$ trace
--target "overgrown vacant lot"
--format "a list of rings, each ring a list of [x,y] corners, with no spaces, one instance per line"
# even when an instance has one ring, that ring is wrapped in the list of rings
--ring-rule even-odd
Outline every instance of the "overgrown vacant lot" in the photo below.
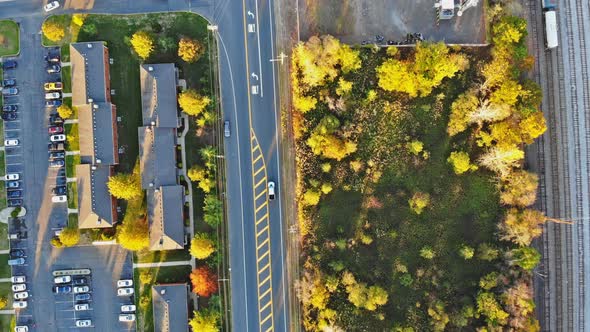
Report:
[[[526,208],[534,202],[537,180],[535,175],[519,170],[523,156],[521,148],[545,131],[545,121],[537,109],[540,93],[535,84],[520,81],[519,74],[531,61],[522,42],[526,33],[526,22],[512,17],[499,17],[494,28],[494,48],[450,49],[441,44],[422,44],[413,49],[352,49],[329,36],[315,37],[295,48],[293,60],[293,124],[297,144],[299,216],[305,252],[302,256],[304,271],[299,287],[306,330],[322,330],[328,327],[350,331],[422,331],[481,327],[533,331],[539,328],[534,318],[530,272],[539,260],[539,254],[529,247],[531,239],[540,234],[539,226],[546,220],[542,213]]]

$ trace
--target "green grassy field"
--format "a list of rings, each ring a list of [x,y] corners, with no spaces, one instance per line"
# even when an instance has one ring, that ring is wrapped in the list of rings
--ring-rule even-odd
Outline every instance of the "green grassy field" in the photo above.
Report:
[[[0,20],[0,56],[11,56],[19,54],[19,27],[17,23],[13,21],[9,20]]]

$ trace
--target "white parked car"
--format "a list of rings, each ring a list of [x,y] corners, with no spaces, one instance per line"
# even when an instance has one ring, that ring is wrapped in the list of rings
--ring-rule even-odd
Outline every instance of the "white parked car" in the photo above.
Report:
[[[66,139],[66,135],[62,134],[58,134],[56,135],[51,135],[50,137],[50,141],[53,142],[64,142]]]
[[[15,330],[13,331],[18,332],[28,332],[29,330],[28,326],[15,326]]]
[[[136,311],[136,306],[134,305],[121,305],[121,312],[126,313],[131,313]]]
[[[48,100],[57,99],[61,98],[61,94],[58,92],[50,92],[45,94],[45,99]]]
[[[6,174],[4,178],[9,181],[15,181],[20,179],[20,175],[16,173],[8,173],[10,174]]]
[[[25,283],[26,281],[26,277],[24,276],[12,276],[11,279],[12,283]]]
[[[269,200],[274,200],[275,198],[275,183],[273,181],[269,181],[271,182],[268,182],[268,196]]]
[[[27,307],[27,301],[14,301],[13,304],[13,308],[16,309],[23,309]]]
[[[79,293],[88,293],[89,291],[89,287],[87,286],[77,286],[73,288],[73,292],[76,294]]]
[[[90,319],[87,319],[83,320],[76,320],[75,325],[77,327],[90,327],[92,325],[92,321]]]
[[[21,292],[26,290],[26,284],[13,284],[12,287],[12,291],[15,292]]]
[[[117,287],[121,288],[122,287],[131,287],[133,284],[133,280],[131,279],[122,279],[117,281]]]
[[[54,10],[60,7],[60,5],[58,1],[51,1],[44,6],[44,10],[45,12],[49,12]]]
[[[74,310],[77,311],[85,311],[90,309],[89,304],[85,303],[81,304],[75,304],[74,306]]]
[[[4,141],[4,145],[9,147],[12,146],[18,146],[19,144],[19,140],[17,139],[7,139]]]
[[[67,275],[66,276],[62,276],[56,277],[54,279],[54,283],[59,284],[67,283],[71,282],[72,279],[71,276]]]
[[[53,196],[52,198],[52,202],[55,203],[62,203],[67,202],[67,196],[65,195],[59,195],[57,196]]]
[[[120,314],[119,317],[119,321],[122,322],[131,322],[135,321],[135,314]]]
[[[14,299],[18,299],[16,300],[23,299],[27,299],[29,295],[28,292],[24,291],[26,292],[22,292],[14,293]]]
[[[129,296],[134,294],[134,289],[132,288],[119,288],[117,291],[117,295],[120,296]]]

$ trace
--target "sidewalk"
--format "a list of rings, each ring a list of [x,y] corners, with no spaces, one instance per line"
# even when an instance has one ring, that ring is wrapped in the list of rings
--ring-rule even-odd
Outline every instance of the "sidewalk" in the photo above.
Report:
[[[191,265],[191,261],[175,261],[173,262],[165,262],[145,263],[133,263],[133,268],[144,268],[155,267],[172,266],[176,266]]]
[[[79,120],[77,119],[68,119],[64,121],[64,124],[72,124],[79,123]]]

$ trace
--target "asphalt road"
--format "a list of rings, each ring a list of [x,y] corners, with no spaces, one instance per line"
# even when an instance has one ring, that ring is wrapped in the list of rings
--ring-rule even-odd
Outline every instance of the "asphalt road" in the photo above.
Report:
[[[76,11],[98,13],[137,13],[188,10],[202,15],[217,27],[219,54],[221,97],[224,118],[231,121],[232,135],[225,141],[227,190],[226,194],[229,219],[230,273],[231,293],[231,323],[235,331],[287,331],[289,325],[287,291],[284,238],[286,234],[281,207],[281,191],[295,188],[281,188],[279,151],[280,127],[275,75],[276,69],[281,63],[278,57],[280,50],[274,50],[273,0],[210,1],[204,0],[114,0],[80,1],[72,0],[53,14]],[[36,239],[31,239],[37,247],[36,265],[49,253],[40,248],[48,248],[50,220],[64,220],[63,209],[53,213],[47,201],[48,172],[45,145],[37,142],[46,139],[46,127],[41,112],[31,112],[23,121],[25,170],[25,203],[30,212],[28,218],[38,227]],[[11,18],[21,22],[21,43],[31,43],[32,47],[40,45],[39,31],[43,17],[42,2],[37,0],[18,1],[0,0],[0,18]],[[268,200],[267,185],[270,180],[276,182],[277,198],[273,201]],[[23,47],[21,64],[38,61],[37,54],[25,54]],[[30,109],[39,109],[37,96],[30,98]],[[33,66],[23,67],[23,75],[33,75]],[[257,94],[253,93],[252,86],[257,86]],[[249,24],[254,25],[249,33]]]

